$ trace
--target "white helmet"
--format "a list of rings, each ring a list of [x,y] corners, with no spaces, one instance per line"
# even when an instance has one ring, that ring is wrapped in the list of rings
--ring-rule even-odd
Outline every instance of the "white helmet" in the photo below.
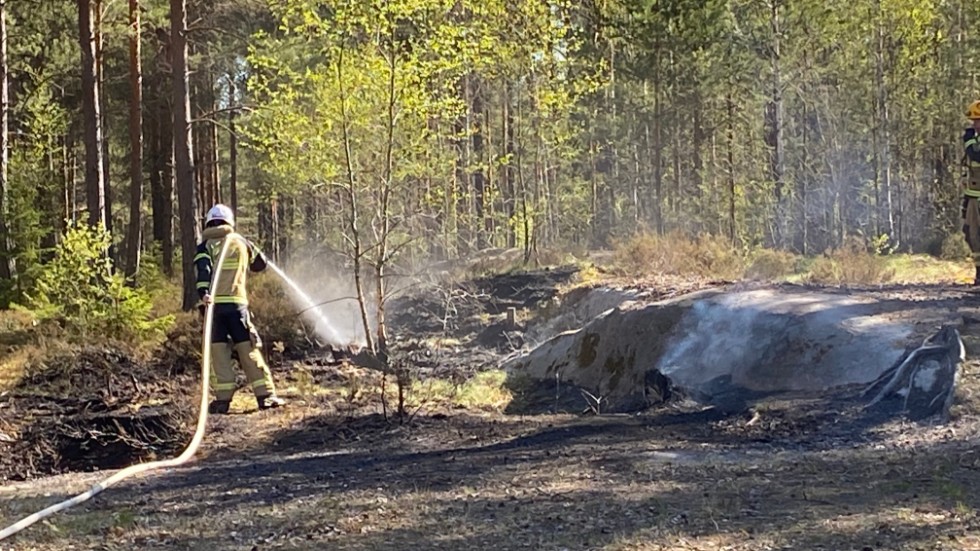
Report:
[[[232,211],[228,206],[221,204],[215,204],[208,212],[206,216],[206,223],[209,223],[214,220],[220,220],[225,222],[230,225],[234,226],[234,215]]]

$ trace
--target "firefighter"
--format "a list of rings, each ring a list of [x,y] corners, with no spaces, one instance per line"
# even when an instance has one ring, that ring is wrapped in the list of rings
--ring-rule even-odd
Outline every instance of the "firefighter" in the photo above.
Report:
[[[197,289],[204,305],[214,303],[213,322],[210,347],[213,360],[211,387],[214,399],[209,406],[209,414],[227,414],[236,388],[236,374],[232,366],[232,352],[234,351],[252,389],[260,410],[283,406],[285,402],[277,396],[270,370],[261,353],[261,342],[249,316],[246,283],[248,271],[260,272],[266,268],[265,256],[249,240],[234,231],[234,216],[230,208],[218,203],[207,213],[203,240],[194,259],[197,271]],[[220,272],[217,288],[212,288],[212,273],[225,241],[230,241]]]
[[[980,285],[980,99],[970,104],[966,114],[972,125],[966,129],[963,139],[964,145],[964,162],[966,166],[966,177],[964,183],[964,196],[962,210],[964,235],[971,251],[975,269],[975,277],[973,285]]]

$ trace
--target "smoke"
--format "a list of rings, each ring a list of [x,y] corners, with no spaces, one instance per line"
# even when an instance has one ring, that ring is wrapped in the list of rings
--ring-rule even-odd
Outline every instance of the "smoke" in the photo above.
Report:
[[[742,389],[761,392],[822,390],[852,384],[864,384],[874,380],[899,358],[911,333],[909,325],[883,315],[881,303],[849,296],[815,292],[760,289],[727,294],[696,302],[676,330],[657,366],[658,370],[683,388],[695,389],[707,395]]]

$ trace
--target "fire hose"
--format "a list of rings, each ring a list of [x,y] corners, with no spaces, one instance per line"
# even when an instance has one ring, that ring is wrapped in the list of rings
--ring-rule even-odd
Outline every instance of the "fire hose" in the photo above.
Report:
[[[168,460],[157,461],[130,466],[95,484],[88,490],[80,494],[25,517],[0,531],[0,541],[5,539],[50,516],[86,501],[121,481],[139,474],[154,470],[177,467],[186,463],[194,456],[203,440],[206,430],[206,423],[208,415],[208,385],[211,369],[211,354],[210,345],[215,304],[212,300],[206,307],[202,347],[202,373],[200,411],[195,432],[191,441],[185,450],[178,457]],[[212,288],[216,288],[225,256],[231,240],[226,239],[218,257],[212,281]]]

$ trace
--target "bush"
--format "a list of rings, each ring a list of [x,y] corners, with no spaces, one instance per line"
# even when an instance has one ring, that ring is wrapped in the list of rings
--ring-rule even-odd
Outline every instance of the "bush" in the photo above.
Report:
[[[947,235],[942,239],[939,254],[939,258],[944,260],[959,261],[971,259],[971,251],[967,243],[962,234],[957,233]]]
[[[795,273],[799,262],[799,257],[791,253],[784,251],[769,249],[760,249],[752,254],[750,264],[746,271],[746,277],[751,279],[768,280],[775,279]]]
[[[624,242],[617,243],[614,247],[614,265],[627,275],[638,276],[654,273],[706,277],[724,279],[737,279],[744,274],[744,261],[731,247],[724,238],[703,234],[693,239],[679,232],[673,232],[665,236],[646,233],[637,235]]]
[[[162,271],[162,253],[158,244],[154,242],[142,256],[138,272],[135,277],[135,285],[149,294],[153,303],[152,314],[159,316],[181,312],[183,292],[182,283],[174,278],[170,278]]]
[[[249,274],[249,309],[260,336],[267,346],[273,346],[273,343],[279,342],[288,350],[293,352],[312,348],[311,338],[304,329],[300,312],[301,308],[296,306],[289,296],[282,282],[273,274],[264,274],[257,276]]]
[[[894,270],[890,270],[884,257],[869,252],[863,243],[857,238],[850,238],[839,248],[828,251],[825,255],[815,260],[812,267],[809,279],[815,283],[832,284],[882,284],[894,278]]]
[[[111,260],[106,254],[111,241],[110,235],[104,229],[78,225],[69,228],[63,240],[55,250],[54,258],[40,269],[33,289],[26,294],[26,305],[20,308],[30,311],[41,325],[55,324],[66,331],[68,338],[86,341],[93,337],[127,340],[161,337],[174,320],[172,316],[153,317],[151,313],[153,306],[150,295],[143,289],[128,287],[122,275],[113,272]]]

